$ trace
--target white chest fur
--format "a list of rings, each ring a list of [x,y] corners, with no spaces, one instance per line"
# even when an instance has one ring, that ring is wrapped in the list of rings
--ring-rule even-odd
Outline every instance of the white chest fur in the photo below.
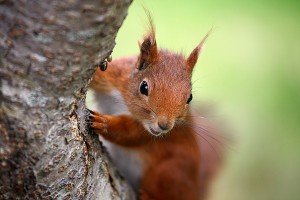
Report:
[[[126,180],[130,183],[135,191],[137,191],[139,187],[140,178],[143,170],[143,162],[138,151],[128,149],[112,143],[104,139],[100,136],[99,138],[107,149],[112,159],[112,160]],[[97,103],[97,111],[103,114],[114,115],[126,114],[130,114],[127,108],[121,95],[118,91],[115,90],[108,94],[95,94],[95,98]]]

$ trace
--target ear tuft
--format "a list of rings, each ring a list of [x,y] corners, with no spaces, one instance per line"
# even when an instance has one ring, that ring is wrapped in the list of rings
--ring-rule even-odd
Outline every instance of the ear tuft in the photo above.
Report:
[[[201,41],[199,45],[193,50],[187,59],[186,64],[187,62],[187,67],[191,70],[193,70],[194,67],[197,62],[199,55],[203,46],[206,41],[212,30],[212,28],[205,36]]]
[[[156,43],[155,38],[151,37],[153,36],[149,36],[145,38],[140,47],[140,57],[139,70],[145,69],[148,65],[156,61],[157,59],[157,47]]]
[[[148,33],[144,38],[141,44],[140,45],[140,60],[138,68],[140,70],[144,69],[150,64],[158,60],[158,53],[155,35],[155,28],[150,12],[146,9],[144,8],[146,14],[148,18],[149,24],[149,29]]]

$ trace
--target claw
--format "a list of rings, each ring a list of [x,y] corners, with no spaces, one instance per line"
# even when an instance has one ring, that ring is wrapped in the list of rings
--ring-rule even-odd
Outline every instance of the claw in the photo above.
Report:
[[[99,134],[103,133],[107,133],[107,122],[105,118],[102,114],[95,111],[93,111],[87,108],[87,112],[88,110],[90,113],[87,120],[87,124],[91,129],[96,130],[96,133]]]
[[[93,115],[89,115],[89,120],[92,121],[94,120],[94,116]]]
[[[95,112],[87,108],[86,108],[91,114],[95,114]]]

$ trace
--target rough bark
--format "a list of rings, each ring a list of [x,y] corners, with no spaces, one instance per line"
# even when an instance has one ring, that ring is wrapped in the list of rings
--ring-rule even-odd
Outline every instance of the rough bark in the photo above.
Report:
[[[85,97],[88,83],[96,67],[95,64],[104,59],[111,53],[117,31],[121,25],[131,0],[55,0],[49,1],[27,0],[0,0],[0,199],[133,199],[131,190],[112,166],[96,136],[90,133],[86,122],[88,113],[85,109]]]

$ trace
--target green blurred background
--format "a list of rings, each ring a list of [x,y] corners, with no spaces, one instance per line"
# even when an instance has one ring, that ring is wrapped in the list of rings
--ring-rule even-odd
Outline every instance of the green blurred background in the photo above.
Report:
[[[256,0],[248,1],[229,0],[225,1],[181,0],[176,1],[166,0],[135,0],[130,7],[128,15],[117,37],[117,44],[113,53],[113,58],[139,53],[137,41],[141,39],[146,30],[147,18],[144,11],[143,6],[149,9],[153,16],[156,27],[157,42],[160,47],[171,49],[188,55],[212,27],[213,31],[200,56],[193,78],[194,95],[197,101],[206,104],[213,104],[216,110],[214,116],[226,122],[235,138],[234,150],[230,151],[225,166],[215,182],[210,199],[216,200],[279,199],[300,199],[300,34],[300,1],[260,1]]]

